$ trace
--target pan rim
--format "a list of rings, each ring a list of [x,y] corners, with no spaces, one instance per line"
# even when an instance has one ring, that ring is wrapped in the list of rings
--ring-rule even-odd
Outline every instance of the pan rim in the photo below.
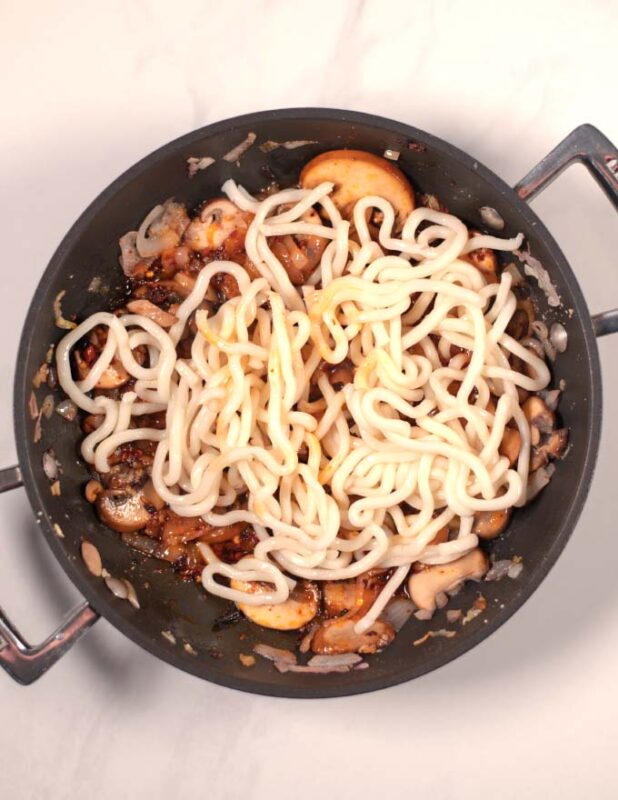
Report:
[[[571,536],[585,503],[595,466],[599,446],[602,410],[602,390],[599,355],[590,315],[579,284],[559,245],[532,209],[507,183],[476,159],[447,142],[424,131],[394,120],[361,112],[317,107],[301,107],[255,112],[218,121],[183,135],[163,145],[141,159],[121,174],[91,202],[64,236],[50,260],[36,288],[26,316],[20,339],[14,385],[13,418],[18,457],[28,498],[34,514],[40,512],[42,531],[56,558],[73,584],[96,610],[122,633],[152,655],[199,678],[224,686],[256,694],[294,698],[318,698],[354,695],[390,687],[424,675],[462,656],[501,627],[533,594],[556,562]],[[40,288],[53,277],[60,268],[66,254],[111,197],[140,174],[156,165],[158,159],[180,151],[203,138],[232,130],[237,127],[275,120],[339,121],[362,125],[427,143],[439,152],[445,152],[454,157],[470,170],[478,173],[492,186],[506,196],[527,223],[532,222],[570,283],[574,309],[581,325],[591,388],[587,423],[588,435],[585,451],[581,453],[581,481],[571,499],[563,524],[542,560],[526,571],[526,582],[498,616],[466,638],[450,642],[448,650],[439,650],[431,656],[388,675],[372,679],[370,669],[364,673],[362,682],[327,687],[314,680],[302,687],[271,684],[253,679],[248,671],[247,677],[238,678],[217,668],[215,661],[205,675],[199,661],[178,658],[175,650],[165,648],[116,611],[112,604],[101,604],[88,579],[71,559],[49,521],[43,496],[37,488],[27,434],[27,398],[29,383],[25,372],[36,323],[41,313]]]

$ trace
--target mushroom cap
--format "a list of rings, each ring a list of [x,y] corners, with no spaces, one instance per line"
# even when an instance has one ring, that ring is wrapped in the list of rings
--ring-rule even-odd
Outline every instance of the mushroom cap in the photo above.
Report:
[[[98,514],[102,522],[109,527],[121,533],[129,533],[137,531],[146,526],[150,519],[150,514],[144,504],[144,499],[142,493],[128,490],[120,490],[108,489],[98,494],[95,501]]]
[[[250,605],[242,603],[237,603],[239,609],[253,622],[264,627],[279,630],[295,630],[303,627],[315,617],[318,611],[319,594],[315,584],[308,582],[299,582],[291,593],[289,599],[282,603],[266,605]],[[249,593],[259,593],[262,589],[261,584],[232,579],[230,584],[233,589]]]
[[[392,163],[371,153],[357,150],[333,150],[321,154],[306,164],[300,175],[300,184],[303,188],[311,189],[326,181],[334,183],[335,188],[331,198],[344,217],[350,217],[356,202],[364,196],[375,195],[385,198],[393,205],[400,226],[414,209],[415,205],[413,189],[403,172]]]
[[[368,630],[360,634],[354,630],[357,620],[347,617],[340,619],[326,620],[315,633],[311,642],[311,648],[314,653],[330,655],[348,653],[374,653],[390,644],[395,636],[395,631],[389,623],[381,619],[376,620]]]
[[[481,511],[476,513],[472,530],[479,538],[486,540],[495,538],[504,531],[509,521],[511,514],[511,509],[503,509],[492,511]]]
[[[433,612],[437,607],[445,604],[445,593],[458,589],[465,580],[480,580],[490,567],[486,554],[482,550],[476,548],[460,558],[445,564],[428,566],[420,571],[413,573],[408,582],[408,589],[412,600],[421,611]]]

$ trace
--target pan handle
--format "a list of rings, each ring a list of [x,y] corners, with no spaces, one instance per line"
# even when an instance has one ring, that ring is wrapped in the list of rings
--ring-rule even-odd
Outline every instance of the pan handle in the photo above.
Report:
[[[590,124],[584,124],[575,129],[517,183],[514,189],[523,200],[530,201],[551,183],[565,169],[573,163],[580,162],[585,166],[603,190],[614,207],[618,210],[618,150],[600,131]],[[592,320],[595,333],[598,337],[618,332],[618,309],[614,309],[593,315]]]
[[[19,632],[0,606],[0,664],[14,680],[23,685],[29,685],[38,679],[75,644],[100,616],[88,603],[84,602],[71,611],[58,628],[40,644],[31,646]],[[0,493],[23,486],[21,472],[18,466],[0,470]]]

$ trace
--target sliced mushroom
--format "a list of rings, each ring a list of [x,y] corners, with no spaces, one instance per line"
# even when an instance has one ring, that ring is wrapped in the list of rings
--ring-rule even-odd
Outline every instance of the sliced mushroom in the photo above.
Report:
[[[529,471],[533,472],[547,464],[549,460],[549,456],[545,447],[540,445],[531,447]]]
[[[215,250],[222,246],[228,237],[238,230],[244,234],[248,227],[247,215],[242,212],[237,206],[227,199],[217,199],[204,206],[198,218],[193,219],[184,233],[184,243],[194,250]]]
[[[521,341],[531,336],[532,330],[532,323],[536,320],[536,315],[533,303],[526,286],[525,292],[521,287],[515,286],[513,290],[517,299],[516,309],[506,328],[506,333],[518,341]]]
[[[431,613],[445,605],[448,600],[447,593],[454,592],[459,589],[465,580],[480,580],[488,570],[489,564],[487,557],[480,549],[476,548],[459,559],[446,564],[429,566],[417,572],[413,573],[408,582],[408,589],[412,600],[420,611]]]
[[[533,395],[526,400],[522,407],[523,412],[527,419],[531,429],[535,428],[539,434],[549,434],[555,429],[555,414],[551,411],[540,397]]]
[[[237,280],[233,275],[223,272],[215,274],[212,279],[211,284],[216,293],[218,302],[224,303],[231,299],[240,295],[240,291]]]
[[[357,601],[359,598],[362,605],[362,592],[360,596],[357,590],[357,582],[354,580],[341,580],[339,581],[329,581],[324,583],[323,587],[324,610],[327,617],[337,617],[356,610],[357,606]]]
[[[489,283],[497,283],[497,259],[495,251],[489,248],[478,248],[468,253],[465,258],[478,269]],[[470,239],[482,235],[479,231],[474,230],[470,230]]]
[[[311,643],[311,648],[314,653],[323,654],[364,653],[374,653],[390,644],[395,636],[395,629],[387,622],[378,618],[368,630],[361,634],[354,632],[356,621],[349,617],[345,618],[326,620],[317,630],[314,634]]]
[[[372,606],[385,584],[388,574],[386,570],[374,569],[361,574],[355,579],[326,582],[323,587],[324,606],[326,617],[333,617],[348,614],[353,615],[356,620],[361,616]]]
[[[151,480],[148,480],[142,490],[144,501],[158,511],[163,509],[165,507],[165,503],[156,491]]]
[[[511,509],[504,509],[495,511],[485,511],[477,512],[474,518],[472,533],[476,534],[479,538],[487,540],[495,538],[503,532],[507,526],[511,515]]]
[[[557,430],[553,430],[549,435],[545,436],[543,441],[532,448],[530,464],[530,471],[532,472],[546,465],[550,459],[552,460],[560,458],[564,453],[568,444],[568,430],[564,428]]]
[[[549,436],[545,445],[548,454],[551,459],[559,459],[564,453],[568,444],[568,429],[564,428],[553,431]]]
[[[357,201],[368,195],[376,195],[389,201],[393,206],[396,213],[398,225],[401,226],[414,208],[414,192],[404,173],[392,163],[371,153],[355,150],[334,150],[323,153],[310,161],[303,169],[300,176],[300,183],[303,188],[311,189],[326,181],[334,182],[335,188],[332,198],[335,204],[344,216],[350,217]]]
[[[130,376],[118,358],[113,358],[109,366],[104,371],[95,385],[96,389],[109,390],[119,388],[128,382]],[[75,353],[75,359],[79,376],[82,380],[86,378],[91,368],[82,358],[77,350]]]
[[[512,467],[517,462],[521,447],[521,436],[518,430],[514,428],[505,428],[502,440],[499,449],[499,453],[509,459],[509,463]]]
[[[506,333],[517,341],[520,341],[530,335],[530,320],[526,311],[517,307],[506,328]]]
[[[318,611],[318,590],[314,583],[306,582],[299,582],[285,602],[272,605],[257,606],[238,603],[239,609],[253,622],[264,627],[279,630],[294,630],[304,627],[315,617]],[[231,588],[252,594],[267,590],[260,584],[231,579]]]
[[[128,489],[107,489],[97,495],[95,502],[98,514],[102,522],[109,527],[121,533],[131,533],[144,528],[150,519],[150,514],[144,503],[144,498],[141,492]]]
[[[119,388],[128,382],[130,376],[122,364],[118,359],[113,359],[111,364],[105,369],[100,378],[95,385],[95,388],[109,390]]]

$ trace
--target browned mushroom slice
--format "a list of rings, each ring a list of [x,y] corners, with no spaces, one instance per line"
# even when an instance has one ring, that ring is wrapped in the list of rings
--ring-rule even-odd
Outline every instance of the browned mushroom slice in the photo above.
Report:
[[[478,547],[459,559],[443,565],[432,565],[412,574],[408,582],[408,589],[412,600],[419,610],[430,615],[438,608],[444,607],[448,599],[447,593],[457,591],[465,580],[480,580],[487,571],[489,566],[487,557]]]
[[[236,278],[231,274],[223,272],[219,272],[214,275],[211,282],[211,285],[215,291],[218,303],[224,303],[231,299],[240,295],[240,290]]]
[[[555,414],[550,410],[542,399],[536,395],[528,398],[522,407],[525,416],[528,421],[531,428],[535,428],[541,434],[549,434],[555,429]]]
[[[327,581],[323,586],[324,611],[326,616],[330,618],[339,616],[356,610],[359,595],[357,589],[357,582],[354,580],[342,580],[338,581]],[[362,605],[362,593],[360,599]]]
[[[546,448],[543,446],[536,446],[531,448],[529,470],[531,473],[544,466],[548,463],[549,457]]]
[[[375,569],[363,573],[354,579],[326,582],[323,587],[324,605],[326,616],[330,617],[339,616],[346,613],[354,616],[356,621],[361,616],[372,606],[386,582],[388,575],[387,570]]]
[[[206,204],[198,217],[193,219],[184,233],[184,243],[192,249],[197,251],[206,250],[215,250],[222,246],[226,240],[236,231],[240,231],[244,234],[248,227],[247,215],[242,212],[237,206],[227,199],[217,199]]]
[[[498,279],[497,276],[497,259],[495,251],[489,248],[478,248],[466,254],[464,258],[474,265],[483,275],[488,283],[496,283]],[[470,238],[473,238],[482,235],[479,231],[473,230],[469,230]]]
[[[354,632],[356,621],[349,617],[339,619],[326,620],[315,633],[311,642],[311,648],[314,653],[323,654],[363,653],[374,653],[391,643],[395,635],[395,630],[388,622],[378,619],[373,624],[368,630],[361,634]]]
[[[290,594],[289,598],[285,602],[276,604],[256,606],[242,603],[237,604],[240,610],[253,622],[264,627],[279,630],[294,630],[304,627],[316,616],[318,609],[318,590],[314,583],[307,582],[299,582]],[[267,586],[257,583],[252,583],[231,579],[231,588],[252,594],[270,590]]]
[[[151,516],[145,505],[142,492],[125,489],[108,489],[98,494],[95,501],[97,511],[102,522],[109,527],[121,533],[128,533],[137,531],[145,527]]]
[[[521,447],[521,436],[518,430],[514,428],[505,428],[502,440],[499,449],[499,453],[509,459],[509,463],[512,467],[518,459]]]
[[[552,460],[560,458],[565,452],[568,442],[568,429],[553,430],[553,431],[544,437],[543,441],[531,449],[530,470],[532,472],[546,465],[550,459]]]
[[[303,188],[311,189],[326,181],[334,183],[335,187],[332,199],[344,217],[350,217],[357,201],[368,195],[375,195],[386,199],[393,205],[397,218],[397,222],[400,227],[415,207],[414,192],[403,172],[388,161],[371,153],[355,150],[334,150],[323,153],[310,161],[303,169],[300,176],[300,183]]]
[[[530,296],[528,287],[524,285],[512,287],[517,300],[516,309],[505,331],[515,339],[520,341],[529,337],[532,331],[532,324],[536,318],[536,314],[534,306]]]
[[[477,512],[474,518],[474,522],[472,532],[482,539],[493,539],[503,532],[507,526],[511,515],[511,509],[505,509],[494,511],[485,511]]]
[[[564,428],[553,431],[549,436],[545,445],[548,454],[551,459],[557,459],[564,455],[566,449],[568,444],[568,429]]]
[[[95,385],[95,389],[108,390],[119,388],[128,382],[130,376],[119,359],[113,358],[110,364],[103,372],[101,376]],[[90,371],[91,366],[83,359],[77,350],[74,355],[79,376],[82,380],[86,378]]]

